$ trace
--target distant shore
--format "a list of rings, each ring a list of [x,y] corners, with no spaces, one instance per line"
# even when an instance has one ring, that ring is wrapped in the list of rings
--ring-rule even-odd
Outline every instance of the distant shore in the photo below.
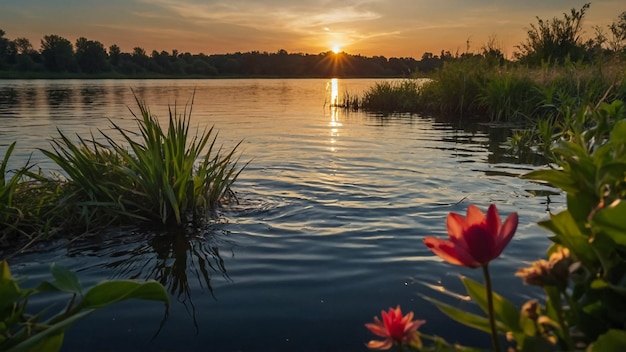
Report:
[[[328,79],[332,78],[347,79],[397,79],[408,78],[401,76],[382,76],[378,75],[358,76],[285,76],[263,75],[225,75],[221,76],[207,75],[169,75],[153,73],[149,73],[132,75],[125,75],[114,72],[108,73],[89,74],[81,73],[37,72],[0,71],[0,79],[24,79],[28,80],[33,79]]]

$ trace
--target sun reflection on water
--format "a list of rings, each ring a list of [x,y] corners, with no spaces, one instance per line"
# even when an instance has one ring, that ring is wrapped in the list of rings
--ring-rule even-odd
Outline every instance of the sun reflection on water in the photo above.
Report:
[[[335,145],[337,141],[336,139],[339,135],[339,128],[343,125],[339,122],[338,91],[338,79],[333,77],[328,84],[330,87],[330,119],[329,126],[331,127],[330,132],[330,142],[331,146],[329,148],[331,152],[336,152],[336,148]]]

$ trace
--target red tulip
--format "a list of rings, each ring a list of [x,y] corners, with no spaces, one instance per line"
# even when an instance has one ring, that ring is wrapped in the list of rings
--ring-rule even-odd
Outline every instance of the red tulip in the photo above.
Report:
[[[517,228],[518,222],[518,213],[511,213],[502,225],[496,206],[491,204],[486,217],[474,204],[468,207],[466,217],[453,213],[449,214],[447,220],[447,229],[450,240],[444,240],[431,237],[424,238],[424,242],[433,252],[446,261],[452,264],[475,268],[486,265],[492,260],[498,257],[512,238]]]
[[[420,345],[420,341],[417,329],[426,322],[423,320],[412,321],[414,314],[412,311],[403,317],[400,306],[398,306],[394,309],[389,307],[389,312],[381,311],[382,318],[382,322],[378,317],[374,317],[374,323],[365,324],[365,326],[373,333],[386,339],[382,341],[371,340],[367,345],[368,348],[373,349],[386,350],[391,348],[394,343],[400,344],[407,343],[414,345]]]

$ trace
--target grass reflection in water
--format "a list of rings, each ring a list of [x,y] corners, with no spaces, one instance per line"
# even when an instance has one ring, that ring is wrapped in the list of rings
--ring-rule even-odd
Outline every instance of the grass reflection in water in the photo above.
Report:
[[[215,300],[216,295],[211,284],[212,276],[217,274],[227,281],[232,281],[227,272],[225,264],[220,252],[220,246],[231,248],[235,245],[227,239],[228,231],[219,228],[219,224],[214,226],[210,225],[203,228],[171,228],[156,232],[137,232],[129,236],[128,233],[120,233],[112,238],[94,246],[92,241],[84,246],[79,245],[72,248],[69,255],[82,255],[89,254],[99,257],[108,257],[113,258],[109,262],[97,265],[103,269],[114,269],[113,277],[137,280],[155,280],[164,286],[171,296],[171,300],[181,303],[192,319],[197,333],[198,327],[195,307],[191,295],[192,291],[198,292],[197,286],[203,291],[207,290]],[[168,316],[167,312],[160,327],[166,322]]]

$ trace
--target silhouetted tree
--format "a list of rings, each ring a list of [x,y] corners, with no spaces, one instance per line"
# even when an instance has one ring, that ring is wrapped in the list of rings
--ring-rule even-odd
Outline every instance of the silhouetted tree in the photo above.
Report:
[[[626,10],[619,15],[617,20],[608,26],[611,36],[608,40],[610,50],[617,52],[626,50]]]
[[[5,33],[5,31],[1,29],[0,30],[0,68],[1,68],[6,64],[7,64],[9,60],[10,50],[10,45],[11,41],[8,39],[4,37]]]
[[[490,36],[485,44],[482,48],[482,55],[490,64],[495,65],[503,65],[506,61],[503,53],[501,49],[501,46],[495,36]]]
[[[115,44],[114,44],[109,47],[109,51],[108,55],[109,59],[109,63],[114,66],[118,66],[120,62],[121,51],[120,47]]]
[[[135,47],[133,50],[132,57],[133,63],[139,67],[143,68],[141,69],[146,69],[148,65],[149,59],[144,49],[140,47]]]
[[[531,24],[531,28],[527,31],[527,37],[525,42],[517,46],[519,52],[515,53],[515,57],[521,62],[533,65],[537,65],[546,62],[562,63],[567,59],[577,61],[584,58],[585,51],[583,42],[581,37],[582,31],[582,22],[586,12],[590,8],[590,3],[585,3],[579,11],[573,8],[569,14],[564,13],[562,18],[555,18],[545,21],[537,17],[537,25]]]
[[[107,68],[107,54],[103,44],[97,41],[88,40],[81,36],[76,42],[76,50],[75,54],[76,60],[82,72],[89,73],[97,73],[105,71]]]
[[[76,65],[74,58],[73,46],[69,40],[57,35],[46,35],[41,41],[41,53],[44,65],[49,71],[75,71]]]

